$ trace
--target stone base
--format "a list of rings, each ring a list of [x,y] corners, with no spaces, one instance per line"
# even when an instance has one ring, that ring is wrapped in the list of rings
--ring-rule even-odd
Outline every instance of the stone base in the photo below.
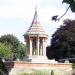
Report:
[[[6,65],[8,69],[11,71],[9,72],[9,75],[20,75],[16,73],[21,73],[24,72],[28,70],[28,72],[30,72],[34,70],[35,71],[35,70],[40,70],[41,71],[41,70],[44,70],[45,71],[45,70],[51,71],[52,69],[53,71],[59,71],[60,73],[59,75],[62,75],[61,73],[61,70],[64,73],[66,72],[67,74],[63,74],[63,75],[71,75],[71,71],[72,71],[72,64],[71,63],[59,63],[57,61],[54,60],[48,60],[45,56],[32,56],[32,57],[26,58],[24,59],[25,61],[19,61],[18,59],[17,61],[13,61],[11,62],[9,61],[9,62],[6,62]],[[10,70],[11,69],[11,70]],[[57,75],[58,75],[58,74]]]
[[[30,57],[23,60],[28,61],[31,63],[57,63],[59,62],[55,61],[55,59],[50,60],[45,56],[28,56]]]

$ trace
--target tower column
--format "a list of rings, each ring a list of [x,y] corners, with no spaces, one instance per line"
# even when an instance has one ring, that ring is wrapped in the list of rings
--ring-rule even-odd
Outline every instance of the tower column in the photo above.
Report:
[[[40,50],[40,54],[42,57],[42,44]]]
[[[31,37],[29,43],[30,41],[30,48],[29,46],[30,50],[30,56],[32,56],[32,40]]]
[[[43,56],[46,56],[46,46],[45,41],[46,41],[43,37]]]
[[[41,38],[40,45],[40,54],[42,57],[43,53],[43,45],[42,40]]]
[[[39,57],[39,37],[37,37],[37,50],[38,54],[37,54]]]
[[[26,44],[26,55],[28,55],[27,49],[28,50],[27,40],[25,40]]]

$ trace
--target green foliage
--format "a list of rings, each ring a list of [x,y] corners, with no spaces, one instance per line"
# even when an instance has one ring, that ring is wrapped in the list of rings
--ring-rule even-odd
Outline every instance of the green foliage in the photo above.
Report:
[[[36,70],[38,71],[33,71],[29,73],[29,71],[27,74],[27,72],[19,74],[20,75],[50,75],[50,72],[45,70],[46,71],[39,70],[41,71]]]
[[[70,4],[74,1],[72,0],[63,0],[63,4],[65,1],[65,3]]]
[[[51,71],[51,75],[54,75],[54,73],[52,69]]]
[[[14,51],[17,50],[20,42],[17,38],[18,37],[16,37],[11,34],[9,34],[1,36],[0,41],[2,43],[4,43],[8,45],[12,46],[12,50]]]
[[[11,50],[10,46],[6,45],[2,43],[0,43],[0,57],[7,58],[5,59],[10,58],[12,58],[13,54]]]
[[[75,69],[75,63],[72,63],[72,68]]]
[[[1,53],[0,54],[3,57],[2,55],[4,54],[6,54],[5,56],[8,57],[13,54],[13,60],[16,60],[17,58],[21,58],[22,59],[26,54],[25,54],[25,45],[24,44],[20,43],[20,41],[17,39],[18,38],[12,35],[12,34],[7,34],[7,35],[4,35],[0,37],[0,43],[3,43],[5,46],[3,46],[4,47],[3,50],[1,49]],[[7,48],[8,48],[9,53],[7,53],[6,49],[7,50]],[[5,47],[5,46],[9,46],[9,47]],[[9,51],[9,48],[10,48],[10,51]],[[11,54],[11,51],[12,51],[12,54]],[[9,56],[6,55],[9,54]],[[5,48],[5,51],[4,51]],[[6,51],[6,53],[5,52]],[[2,54],[2,53],[4,53]],[[2,51],[3,51],[3,52]]]
[[[17,55],[17,56],[19,59],[23,59],[26,55],[26,48],[25,44],[21,43],[20,42],[19,49]]]
[[[8,75],[8,71],[5,65],[0,58],[0,75]]]
[[[10,46],[13,54],[13,58],[15,61],[16,57],[17,59],[16,54],[18,50],[19,43],[20,43],[18,39],[16,38],[18,37],[16,37],[11,34],[6,34],[8,35],[4,35],[0,37],[0,42]]]
[[[50,54],[49,50],[50,52],[52,50],[54,54],[53,53],[54,58],[58,59],[67,58],[71,58],[75,57],[75,20],[65,20],[62,26],[59,28],[57,30],[53,35],[51,41],[51,46],[49,47],[48,53],[47,51],[49,57],[50,56],[49,52]]]
[[[63,0],[63,4],[64,2],[68,4],[69,4],[70,7],[72,12],[75,12],[75,0]]]

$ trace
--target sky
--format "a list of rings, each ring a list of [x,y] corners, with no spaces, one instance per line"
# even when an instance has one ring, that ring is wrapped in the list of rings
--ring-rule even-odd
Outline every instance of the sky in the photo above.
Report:
[[[66,19],[75,19],[75,13],[72,13],[70,9],[69,10],[67,14],[58,22],[55,22],[51,20],[51,17],[55,15],[59,15],[60,16],[64,14],[66,9],[68,6],[67,4],[62,4],[62,0],[0,0],[0,36],[4,35],[5,34],[12,34],[16,36],[20,41],[24,43],[24,39],[23,34],[25,34],[25,33],[30,26],[34,16],[35,11],[35,7],[37,4],[37,9],[39,20],[45,31],[48,36],[48,40],[47,43],[49,46],[50,42],[50,41],[52,37],[51,37],[52,35],[57,29],[58,28],[63,24],[63,20]]]

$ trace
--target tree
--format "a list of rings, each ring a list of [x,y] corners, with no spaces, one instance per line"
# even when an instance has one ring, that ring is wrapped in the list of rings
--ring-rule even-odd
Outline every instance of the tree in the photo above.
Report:
[[[75,12],[75,0],[63,0],[63,3],[67,3],[71,9],[72,12]]]
[[[64,21],[63,25],[59,28],[57,30],[52,36],[51,42],[51,46],[49,47],[47,51],[49,52],[47,52],[48,55],[46,56],[50,56],[48,53],[50,53],[51,49],[52,50],[54,54],[53,55],[56,60],[64,58],[71,58],[75,57],[75,20],[67,20],[69,19],[65,20]]]
[[[12,58],[13,54],[11,49],[10,46],[6,45],[2,43],[0,43],[0,57],[5,58],[3,59],[8,59]]]
[[[19,48],[17,55],[17,56],[19,59],[23,59],[26,55],[26,45],[22,43],[20,43]]]
[[[3,44],[10,46],[10,48],[11,48],[13,55],[13,60],[16,60],[18,57],[21,58],[22,57],[23,58],[23,56],[26,55],[24,54],[25,53],[24,50],[25,50],[24,44],[20,43],[20,41],[17,39],[18,38],[12,35],[12,34],[7,34],[7,35],[4,35],[0,37],[0,43],[3,43]],[[22,54],[23,53],[23,54]]]
[[[0,75],[8,75],[8,71],[5,65],[0,58]]]
[[[0,42],[3,43],[4,43],[8,45],[12,46],[12,50],[14,51],[17,50],[20,42],[17,38],[18,37],[16,37],[11,34],[6,34],[8,35],[4,35],[0,37]]]
[[[8,35],[4,35],[0,37],[0,42],[6,44],[6,45],[10,45],[12,51],[14,55],[13,56],[14,61],[17,57],[16,56],[20,42],[17,38],[18,37],[16,37],[11,34],[6,34]]]

